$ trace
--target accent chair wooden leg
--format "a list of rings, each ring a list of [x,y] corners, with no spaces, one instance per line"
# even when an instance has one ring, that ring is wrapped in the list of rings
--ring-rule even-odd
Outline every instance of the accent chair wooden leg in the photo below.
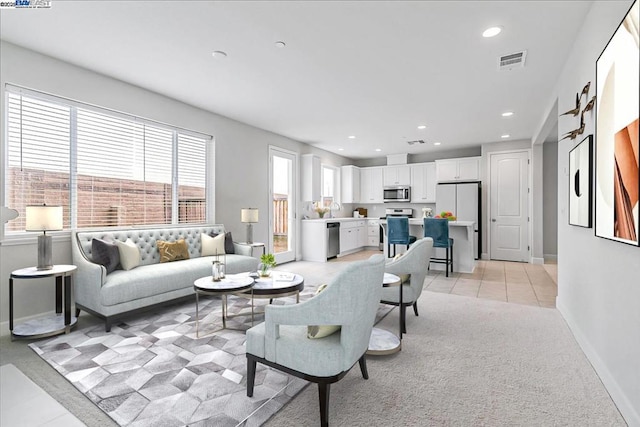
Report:
[[[256,363],[257,363],[254,359],[247,355],[247,397],[253,397],[256,368]]]
[[[105,332],[110,332],[111,330],[111,321],[107,319],[106,321],[105,319]]]
[[[81,310],[78,308],[76,308],[75,312],[75,316],[76,318],[79,317]]]
[[[321,423],[321,427],[328,427],[329,404],[330,392],[330,383],[318,383],[319,397],[320,411]]]
[[[359,364],[362,375],[364,379],[369,379],[368,372],[366,364],[366,356],[364,353],[363,355],[359,360]]]
[[[414,309],[415,316],[419,316],[418,312],[417,301],[413,303],[413,311]]]
[[[400,313],[401,317],[402,329],[402,334],[407,333],[406,330],[406,306],[405,304],[401,304],[400,309],[401,309]]]

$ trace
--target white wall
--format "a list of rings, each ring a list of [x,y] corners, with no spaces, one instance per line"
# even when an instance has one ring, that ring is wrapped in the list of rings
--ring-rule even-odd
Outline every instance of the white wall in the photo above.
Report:
[[[545,258],[550,258],[557,257],[557,227],[558,223],[557,212],[557,198],[558,178],[557,174],[558,166],[558,156],[557,158],[558,146],[557,141],[544,142],[543,149],[543,163],[544,167],[543,184],[543,253]]]
[[[621,412],[630,426],[640,426],[640,248],[596,237],[593,228],[589,229],[568,225],[568,153],[579,141],[566,139],[558,142],[558,293],[557,306]],[[595,93],[596,76],[595,67],[597,58],[631,5],[631,1],[603,1],[594,3],[577,38],[556,86],[559,111],[566,111],[575,106],[575,95],[588,81],[592,82],[590,96]],[[559,139],[576,125],[570,116],[559,117],[558,130]],[[583,136],[595,133],[595,114],[588,114],[586,118],[586,128]]]
[[[9,83],[96,105],[136,115],[214,136],[216,148],[215,161],[215,223],[221,223],[240,240],[244,239],[245,227],[240,221],[240,211],[242,207],[252,206],[260,209],[261,222],[254,225],[254,240],[267,242],[268,233],[267,213],[270,208],[268,192],[268,148],[270,144],[290,150],[300,154],[314,153],[320,156],[323,163],[339,166],[354,163],[347,159],[293,140],[188,105],[143,89],[5,42],[0,43],[0,117],[4,117],[4,84]],[[8,276],[12,270],[36,264],[36,250],[35,237],[9,245],[5,240],[0,243],[0,322],[2,332],[6,332],[9,315],[8,293]],[[43,285],[34,289],[23,282],[16,284],[16,318],[27,317],[54,310],[54,286]],[[54,263],[71,263],[69,237],[67,233],[54,239]],[[0,134],[4,135],[4,120],[0,118]],[[0,188],[4,188],[4,173],[0,173]],[[4,140],[0,147],[4,166]]]

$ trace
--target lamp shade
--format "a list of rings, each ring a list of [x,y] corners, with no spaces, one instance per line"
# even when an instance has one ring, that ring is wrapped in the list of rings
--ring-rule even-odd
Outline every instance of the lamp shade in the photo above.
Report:
[[[241,222],[244,223],[257,223],[259,220],[259,216],[258,209],[256,208],[244,208],[242,209],[241,210]]]
[[[45,205],[41,206],[26,206],[26,231],[46,231],[63,230],[63,206],[50,206]]]

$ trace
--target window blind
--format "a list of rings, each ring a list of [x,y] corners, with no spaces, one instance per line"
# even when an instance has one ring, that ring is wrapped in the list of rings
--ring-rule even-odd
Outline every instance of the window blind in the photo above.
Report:
[[[6,224],[7,230],[25,230],[25,206],[30,205],[63,205],[64,227],[68,229],[70,222],[69,202],[70,132],[70,108],[45,101],[9,93],[7,100],[7,116],[6,125],[7,133],[5,183],[6,181],[5,201],[6,205],[21,212],[19,217]]]
[[[124,114],[55,98],[50,95],[40,97],[7,88],[7,168],[5,174],[5,204],[20,211],[19,218],[6,224],[6,231],[24,231],[24,209],[27,205],[44,203],[62,205],[65,213],[64,227],[98,227],[182,223],[202,223],[206,221],[206,148],[211,139],[197,136],[186,131]]]

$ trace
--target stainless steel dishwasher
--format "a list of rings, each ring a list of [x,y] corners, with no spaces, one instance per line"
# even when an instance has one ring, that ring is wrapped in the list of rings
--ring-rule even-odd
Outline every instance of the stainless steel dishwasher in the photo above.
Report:
[[[340,222],[327,222],[327,259],[333,258],[337,256],[340,251]]]

